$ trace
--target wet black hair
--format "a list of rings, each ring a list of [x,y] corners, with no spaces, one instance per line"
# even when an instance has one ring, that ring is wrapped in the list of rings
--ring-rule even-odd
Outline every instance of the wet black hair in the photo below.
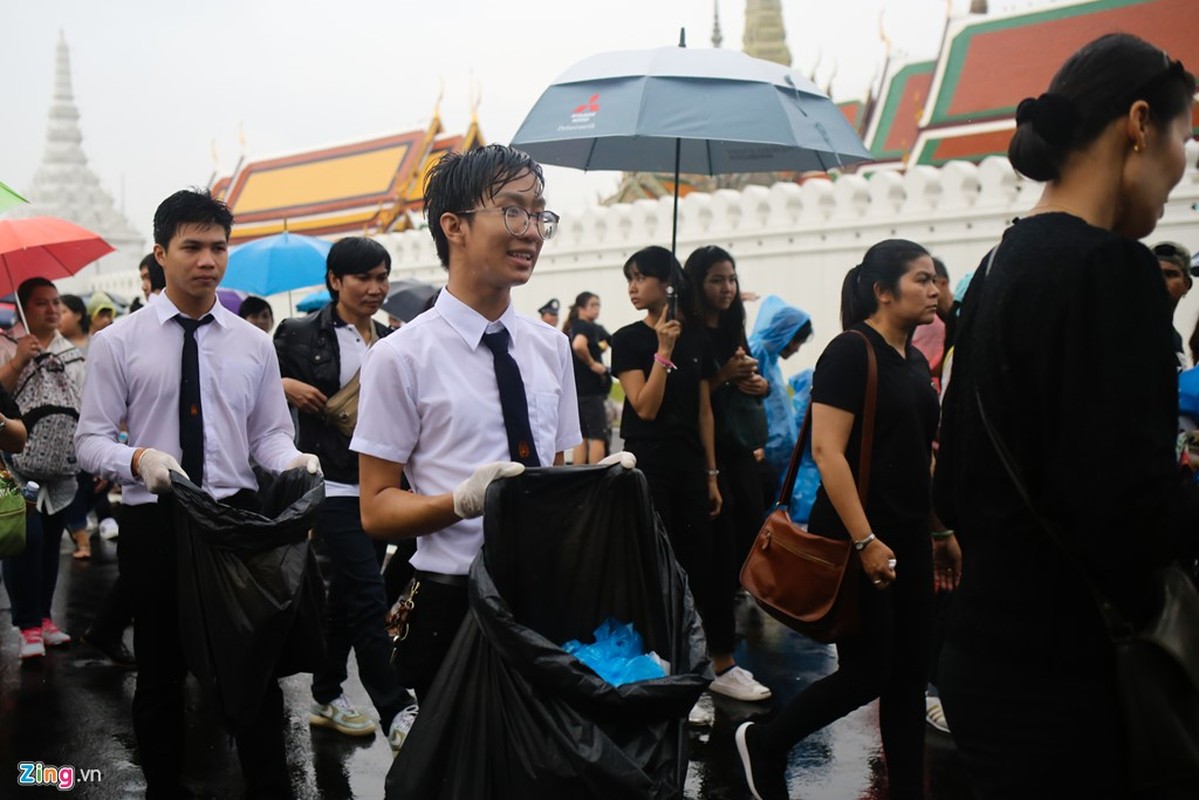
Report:
[[[932,259],[934,266],[934,270],[937,277],[949,280],[949,274],[946,266],[940,258],[934,257]]]
[[[424,189],[424,210],[442,267],[449,268],[449,243],[439,221],[444,213],[458,213],[470,210],[486,199],[493,199],[505,185],[525,175],[533,176],[536,182],[535,191],[539,196],[544,190],[544,176],[541,166],[528,154],[505,145],[492,144],[461,153],[447,152],[430,170],[426,177]]]
[[[676,294],[676,310],[679,316],[684,316],[691,305],[691,298],[689,282],[678,261],[669,250],[660,246],[649,246],[634,253],[623,266],[623,273],[627,281],[631,276],[631,271],[634,266],[641,275],[656,278],[663,283],[674,286]]]
[[[164,200],[158,207],[155,213],[153,223],[154,242],[167,250],[170,241],[182,225],[219,225],[224,231],[227,239],[230,234],[234,219],[232,212],[224,202],[213,197],[208,190],[193,187],[176,192]]]
[[[338,300],[338,293],[332,287],[331,276],[361,275],[369,272],[382,263],[390,275],[391,265],[391,256],[384,246],[377,241],[366,237],[345,237],[334,243],[327,256],[327,270],[324,282],[335,304]]]
[[[273,317],[273,310],[269,303],[264,298],[252,295],[248,295],[240,304],[238,310],[238,316],[244,319],[252,315],[256,315],[264,311],[272,311]]]
[[[844,330],[867,319],[879,308],[875,288],[898,296],[899,282],[914,259],[929,255],[924,247],[908,240],[890,239],[879,242],[868,249],[861,263],[848,271],[843,283],[841,298],[841,319]]]
[[[1085,45],[1071,56],[1055,74],[1045,94],[1021,101],[1017,113],[1017,128],[1009,144],[1008,155],[1013,167],[1024,176],[1037,181],[1051,181],[1059,178],[1061,169],[1070,153],[1086,147],[1096,140],[1112,121],[1127,114],[1134,101],[1143,100],[1148,103],[1150,118],[1156,126],[1163,126],[1188,109],[1196,90],[1195,78],[1177,61],[1173,61],[1158,47],[1131,34],[1117,33],[1103,36]]]
[[[147,275],[149,280],[151,291],[165,289],[165,272],[162,266],[158,263],[154,253],[150,253],[142,259],[139,265],[139,270],[143,267],[147,269]]]
[[[692,304],[688,309],[699,319],[704,319],[704,313],[708,310],[703,285],[709,271],[714,265],[726,261],[731,264],[736,276],[736,263],[731,253],[718,246],[710,245],[698,248],[687,258],[683,270],[692,289]],[[734,295],[732,304],[728,310],[720,313],[717,328],[731,341],[736,341],[747,347],[745,332],[746,312],[740,295],[738,278],[738,290]]]
[[[89,330],[90,326],[90,319],[86,309],[86,305],[83,300],[79,296],[72,294],[60,295],[61,304],[80,317],[79,323],[81,331],[86,334]]]

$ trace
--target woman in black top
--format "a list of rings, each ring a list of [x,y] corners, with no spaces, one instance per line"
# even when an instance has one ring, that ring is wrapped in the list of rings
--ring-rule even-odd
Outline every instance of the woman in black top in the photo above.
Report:
[[[924,690],[927,682],[933,583],[933,564],[930,531],[931,446],[940,413],[926,359],[910,342],[912,332],[936,314],[938,293],[932,259],[922,246],[901,239],[876,243],[846,276],[842,291],[842,323],[846,331],[831,342],[818,361],[812,383],[812,452],[822,477],[809,522],[810,531],[835,538],[852,538],[859,557],[860,631],[837,642],[838,670],[804,689],[768,724],[743,723],[735,734],[750,789],[759,800],[787,798],[784,774],[787,754],[795,743],[879,696],[881,734],[892,800],[923,797]],[[867,377],[867,347],[859,333],[867,338],[877,360],[877,393],[869,490],[864,509],[856,488]]]
[[[678,311],[687,307],[690,295],[685,276],[673,255],[662,247],[648,247],[635,253],[623,267],[633,307],[646,312],[644,320],[619,329],[612,338],[612,370],[626,394],[620,431],[627,450],[637,455],[637,467],[645,473],[656,510],[661,517],[678,560],[685,570],[704,625],[714,672],[756,694],[770,691],[737,666],[733,657],[734,631],[732,591],[713,591],[714,544],[712,519],[718,515],[723,501],[718,485],[709,385],[717,367],[701,327],[669,308],[677,303],[668,299],[668,286],[679,289]],[[708,724],[707,713],[696,713],[692,722]]]
[[[601,304],[599,296],[590,292],[581,292],[570,307],[563,331],[570,338],[581,431],[584,441],[573,449],[572,464],[595,464],[607,455],[610,433],[606,401],[612,384],[611,376],[602,359],[603,352],[611,346],[611,335],[597,322]]]
[[[719,489],[724,502],[713,527],[714,549],[711,591],[733,595],[740,586],[739,571],[748,549],[762,522],[765,512],[764,494],[754,450],[766,443],[739,441],[732,431],[729,416],[734,413],[735,403],[744,398],[751,407],[738,413],[757,413],[765,431],[765,413],[760,399],[771,387],[756,369],[757,362],[747,354],[744,311],[734,261],[730,253],[717,246],[704,246],[691,253],[683,269],[693,296],[690,318],[701,324],[714,360],[715,371],[709,383],[714,420],[714,436]],[[770,690],[741,668],[735,667],[717,676],[708,689],[744,702],[764,701],[771,697]],[[733,651],[733,641],[709,642],[715,652]]]
[[[980,417],[978,402],[1008,451],[1038,513],[1049,520],[1093,581],[1115,605],[1135,620],[1148,606],[1147,576],[1174,556],[1192,552],[1199,519],[1199,497],[1179,480],[1174,449],[1178,398],[1168,299],[1157,260],[1137,239],[1152,233],[1169,193],[1184,173],[1195,79],[1158,48],[1131,35],[1107,35],[1083,47],[1061,67],[1045,95],[1021,102],[1008,156],[1018,172],[1047,184],[1035,208],[1006,232],[988,269],[979,269],[966,296],[945,403],[936,481],[936,509],[960,539],[965,564],[938,671],[943,707],[979,798],[1131,796],[1122,740],[1125,732],[1117,705],[1112,652],[1095,602],[1078,570],[1038,526],[1001,463]]]

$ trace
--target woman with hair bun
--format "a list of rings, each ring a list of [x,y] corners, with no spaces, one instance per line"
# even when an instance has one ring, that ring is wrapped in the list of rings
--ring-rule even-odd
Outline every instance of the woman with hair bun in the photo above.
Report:
[[[831,342],[818,360],[812,382],[811,445],[822,480],[808,521],[811,532],[853,542],[858,558],[853,559],[845,580],[854,580],[859,594],[860,630],[837,641],[838,669],[806,687],[767,723],[742,723],[734,738],[751,792],[759,800],[781,800],[788,796],[784,776],[788,752],[797,742],[879,697],[880,726],[891,800],[923,797],[925,692],[930,654],[933,592],[933,551],[930,542],[931,447],[938,420],[938,404],[926,358],[910,342],[913,331],[936,315],[939,294],[933,260],[923,246],[906,240],[887,240],[870,247],[860,264],[847,273],[842,290],[842,334]],[[877,379],[869,486],[864,506],[857,490],[867,392],[868,354],[875,355]]]
[[[959,325],[953,379],[945,397],[935,489],[936,511],[960,538],[964,570],[947,628],[938,676],[945,712],[978,798],[1045,797],[1131,797],[1133,793],[1125,757],[1127,732],[1118,705],[1112,647],[1090,584],[1129,619],[1140,620],[1152,607],[1151,573],[1177,556],[1195,552],[1199,496],[1179,479],[1174,448],[1178,400],[1170,308],[1159,265],[1139,239],[1151,234],[1186,166],[1184,144],[1192,135],[1193,76],[1156,46],[1128,34],[1111,34],[1087,44],[1065,61],[1042,96],[1021,101],[1008,154],[1016,171],[1046,184],[1035,207],[1012,226],[972,280]],[[1028,492],[1027,504],[1001,459],[985,423],[1009,453],[1013,471]],[[1036,521],[1039,514],[1055,529],[1069,558]]]

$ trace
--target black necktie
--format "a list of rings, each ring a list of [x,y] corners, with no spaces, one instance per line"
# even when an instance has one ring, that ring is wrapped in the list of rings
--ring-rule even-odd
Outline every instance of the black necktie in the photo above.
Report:
[[[518,365],[509,352],[510,334],[504,329],[496,332],[482,335],[483,343],[492,351],[504,422],[509,442],[510,458],[527,466],[536,467],[540,464],[530,426],[526,394]]]
[[[174,318],[184,330],[179,403],[179,435],[182,454],[181,465],[193,483],[202,487],[204,460],[204,436],[202,406],[199,375],[199,356],[195,333],[200,326],[212,323],[213,315],[207,315],[198,321],[177,314]]]

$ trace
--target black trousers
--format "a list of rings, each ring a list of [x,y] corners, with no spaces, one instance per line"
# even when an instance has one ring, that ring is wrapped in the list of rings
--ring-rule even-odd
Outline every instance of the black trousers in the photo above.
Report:
[[[723,501],[722,510],[715,523],[717,536],[722,536],[728,543],[722,555],[729,561],[723,569],[719,561],[717,571],[734,591],[740,588],[740,570],[761,527],[766,513],[766,504],[758,464],[751,451],[731,449],[717,451],[717,463],[720,474],[719,485]]]
[[[630,448],[638,456],[638,466],[645,473],[655,508],[665,527],[676,557],[687,574],[689,586],[702,621],[710,653],[721,654],[733,653],[735,645],[735,628],[732,587],[728,583],[727,571],[733,543],[726,536],[717,536],[709,510],[706,474],[697,470],[660,469],[655,462],[655,454],[650,454],[643,462],[641,450]]]
[[[177,539],[170,513],[170,499],[164,497],[160,503],[132,506],[125,509],[119,551],[120,569],[130,595],[134,618],[134,646],[138,669],[133,705],[133,723],[139,758],[147,783],[147,799],[177,798],[188,793],[180,784],[186,755],[184,688],[187,668],[180,638],[176,568]],[[276,682],[270,682],[258,719],[234,737],[249,798],[293,798],[284,745],[283,696]]]
[[[923,774],[925,715],[924,699],[929,663],[933,586],[931,544],[927,530],[923,526],[917,531],[879,532],[879,536],[895,552],[897,580],[885,590],[878,590],[857,565],[862,626],[858,634],[837,643],[838,670],[805,688],[765,726],[762,740],[770,753],[781,758],[799,741],[876,698],[880,698],[880,726],[892,800],[923,797]]]
[[[424,703],[431,687],[469,608],[465,581],[459,585],[447,585],[416,572],[413,578],[421,582],[412,610],[409,614],[407,636],[397,645],[395,664],[401,682],[416,692],[418,701]]]
[[[391,646],[383,624],[388,610],[383,578],[380,571],[387,544],[371,540],[362,528],[359,499],[355,497],[328,497],[323,503],[318,517],[317,532],[328,559],[330,571],[327,599],[328,626],[327,639],[328,660],[325,669],[313,674],[312,693],[316,703],[328,704],[342,694],[342,686],[347,678],[347,661],[352,648],[356,655],[360,679],[379,715],[382,729],[387,730],[397,713],[413,702],[412,696],[400,686],[390,662]]]

